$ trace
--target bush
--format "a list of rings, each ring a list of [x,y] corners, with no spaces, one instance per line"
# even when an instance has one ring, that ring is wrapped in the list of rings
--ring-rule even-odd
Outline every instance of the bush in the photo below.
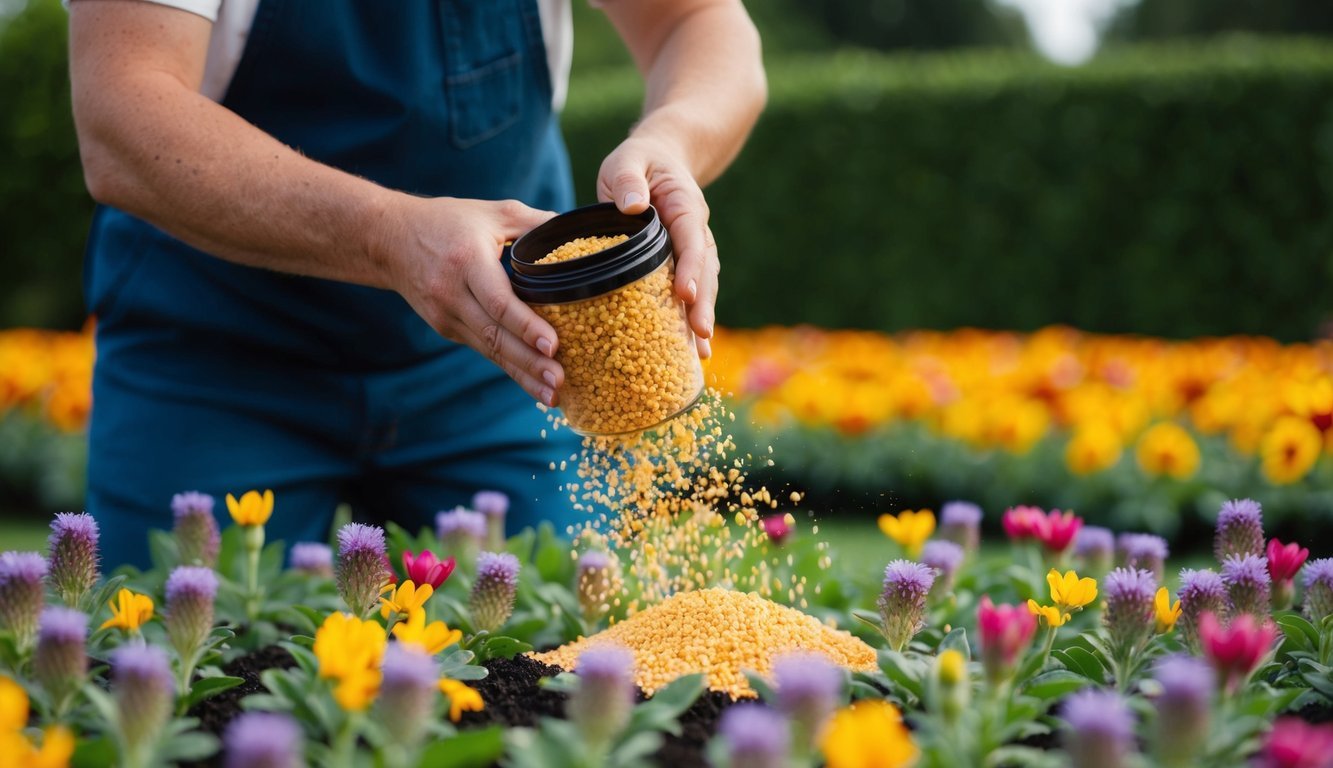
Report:
[[[1313,41],[1228,39],[1207,43],[1138,46],[1111,51],[1079,70],[1060,68],[1024,54],[995,52],[893,57],[853,53],[772,64],[769,107],[740,159],[709,191],[713,227],[724,262],[720,323],[742,326],[798,322],[889,330],[974,326],[1028,329],[1059,322],[1090,330],[1180,336],[1258,332],[1284,339],[1309,338],[1332,307],[1323,286],[1333,277],[1333,189],[1333,47]],[[591,201],[596,168],[638,113],[640,88],[633,74],[603,75],[573,83],[565,126],[582,199]]]

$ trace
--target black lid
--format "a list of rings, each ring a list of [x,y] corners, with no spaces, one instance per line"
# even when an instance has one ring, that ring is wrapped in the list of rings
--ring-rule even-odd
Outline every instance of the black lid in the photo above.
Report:
[[[624,214],[612,203],[603,203],[573,210],[555,217],[524,234],[514,242],[510,251],[511,283],[517,296],[529,304],[551,304],[573,302],[614,291],[651,273],[672,255],[670,240],[653,206],[638,214]],[[628,240],[593,254],[564,261],[541,264],[534,263],[561,246],[579,237],[628,235]]]

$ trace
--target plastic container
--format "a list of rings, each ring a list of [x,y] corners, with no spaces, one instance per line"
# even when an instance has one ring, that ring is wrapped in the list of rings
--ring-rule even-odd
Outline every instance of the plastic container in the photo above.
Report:
[[[516,239],[510,253],[511,281],[516,294],[555,328],[559,341],[555,359],[564,367],[565,381],[559,393],[560,407],[571,428],[584,435],[630,434],[657,426],[691,407],[703,390],[703,373],[684,304],[674,293],[674,259],[670,239],[652,206],[639,215],[624,215],[611,203],[579,208],[554,218]],[[537,263],[560,246],[580,238],[628,235],[625,241],[582,257],[545,263]]]

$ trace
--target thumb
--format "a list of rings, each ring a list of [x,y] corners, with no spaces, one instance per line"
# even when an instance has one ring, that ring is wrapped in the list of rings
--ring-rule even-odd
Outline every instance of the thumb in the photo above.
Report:
[[[532,208],[516,200],[507,200],[497,204],[496,213],[496,222],[498,226],[498,234],[506,240],[515,239],[555,216],[555,212]]]
[[[646,167],[623,156],[619,156],[606,164],[602,170],[602,176],[606,183],[600,186],[608,191],[607,197],[614,202],[622,213],[635,214],[645,211],[649,203],[649,190]]]

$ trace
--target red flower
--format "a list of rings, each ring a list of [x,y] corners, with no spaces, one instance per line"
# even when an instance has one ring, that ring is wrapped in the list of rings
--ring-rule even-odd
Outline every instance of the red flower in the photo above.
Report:
[[[1034,539],[1042,539],[1049,534],[1049,522],[1047,516],[1040,508],[1032,506],[1017,506],[1006,510],[1002,517],[1002,524],[1007,535],[1013,540]]]
[[[1308,549],[1300,547],[1296,542],[1284,545],[1275,538],[1269,541],[1267,551],[1268,569],[1273,582],[1290,582],[1296,575],[1307,559],[1309,554]]]
[[[1058,510],[1051,510],[1046,517],[1046,524],[1038,529],[1035,534],[1047,550],[1057,553],[1065,551],[1073,542],[1083,524],[1083,520],[1075,515],[1072,511],[1062,513]]]
[[[1229,626],[1224,628],[1212,612],[1207,612],[1200,617],[1198,627],[1199,634],[1204,653],[1218,674],[1219,679],[1227,690],[1233,690],[1246,680],[1270,650],[1277,635],[1277,631],[1273,624],[1266,621],[1260,624],[1250,614],[1241,614],[1233,618]]]
[[[1276,721],[1260,755],[1258,765],[1262,768],[1324,768],[1333,764],[1333,726],[1309,724],[1297,717],[1285,717]]]
[[[793,528],[787,521],[787,515],[783,514],[773,514],[762,519],[761,524],[765,533],[774,544],[781,546],[792,532]]]
[[[1036,617],[1024,606],[1004,604],[995,606],[988,595],[982,598],[978,610],[978,626],[982,651],[982,660],[988,676],[995,683],[1006,678],[1012,671],[1019,658],[1028,646],[1035,632],[1037,625]]]
[[[453,557],[446,558],[441,562],[433,552],[424,549],[420,554],[415,556],[409,551],[404,550],[402,557],[407,578],[419,586],[423,584],[430,584],[434,589],[438,589],[455,569],[456,563]]]

